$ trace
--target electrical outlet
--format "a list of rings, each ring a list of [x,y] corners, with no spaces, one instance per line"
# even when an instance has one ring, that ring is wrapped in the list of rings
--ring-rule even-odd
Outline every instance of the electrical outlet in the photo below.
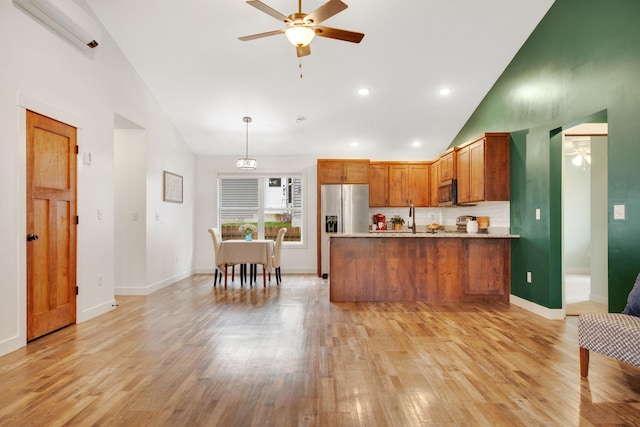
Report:
[[[527,283],[532,283],[532,274],[529,270],[526,274],[526,277]]]
[[[133,212],[132,215],[132,220],[134,221],[138,221],[138,212]]]
[[[155,214],[155,221],[160,221],[160,215],[157,211]]]
[[[103,284],[103,279],[102,275],[98,275],[98,285],[100,288]]]
[[[103,214],[101,209],[98,209],[97,212],[97,219],[100,221],[102,221],[103,217]]]

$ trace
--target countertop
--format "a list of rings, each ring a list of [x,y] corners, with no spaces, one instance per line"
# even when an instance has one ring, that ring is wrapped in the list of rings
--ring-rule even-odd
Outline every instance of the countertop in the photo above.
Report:
[[[520,235],[511,234],[507,231],[499,230],[473,234],[469,233],[447,230],[440,230],[435,233],[428,232],[424,230],[419,230],[414,234],[409,230],[393,231],[395,230],[387,230],[383,231],[371,231],[367,233],[333,233],[329,234],[330,237],[341,238],[387,238],[391,237],[410,238],[462,238],[485,239],[508,239],[519,238]]]

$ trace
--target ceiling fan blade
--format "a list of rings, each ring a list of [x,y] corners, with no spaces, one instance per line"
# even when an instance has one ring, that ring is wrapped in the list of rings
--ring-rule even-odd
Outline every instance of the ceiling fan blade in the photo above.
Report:
[[[284,23],[289,23],[292,21],[288,17],[277,11],[259,0],[247,0],[246,3],[254,7]]]
[[[358,43],[362,40],[365,35],[361,33],[345,30],[321,26],[314,26],[312,28],[317,36],[336,39],[350,42],[354,43]]]
[[[314,25],[318,24],[327,19],[348,8],[348,5],[344,3],[340,0],[329,0],[328,2],[314,10],[314,11],[308,14],[304,19],[305,22],[309,24]]]
[[[262,38],[285,33],[284,29],[280,30],[277,30],[261,33],[251,35],[247,36],[239,37],[239,40],[243,41],[247,41]]]
[[[310,55],[311,54],[310,45],[306,45],[308,46],[296,47],[297,55],[297,57],[301,57]]]

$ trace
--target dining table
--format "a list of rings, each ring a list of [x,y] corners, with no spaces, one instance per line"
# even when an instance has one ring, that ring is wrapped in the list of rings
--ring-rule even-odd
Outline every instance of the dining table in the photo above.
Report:
[[[274,241],[267,239],[256,239],[254,240],[225,240],[221,242],[218,254],[217,264],[220,269],[224,268],[225,274],[225,289],[227,285],[227,267],[238,264],[242,266],[247,265],[256,265],[261,264],[263,267],[263,284],[266,288],[266,279],[267,271],[271,272],[272,264],[272,258],[274,247]],[[241,281],[244,275],[241,269]]]

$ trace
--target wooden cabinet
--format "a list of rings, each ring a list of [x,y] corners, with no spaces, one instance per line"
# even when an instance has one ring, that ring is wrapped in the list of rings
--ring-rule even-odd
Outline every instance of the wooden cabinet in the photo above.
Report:
[[[389,193],[389,169],[387,164],[376,164],[372,163],[369,169],[370,173],[369,182],[369,205],[372,207],[385,207],[389,205],[388,195]]]
[[[430,164],[430,201],[429,206],[434,207],[439,207],[438,193],[438,189],[440,181],[440,161],[439,159]]]
[[[318,184],[341,184],[345,183],[352,184],[369,184],[369,160],[365,160],[361,159],[357,160],[325,159],[318,159]]]
[[[370,193],[369,202],[371,207],[391,207],[408,206],[411,202],[417,207],[429,207],[429,163],[425,162],[410,163],[404,162],[372,162],[370,168]]]
[[[496,299],[507,302],[510,294],[510,241],[506,239],[464,239],[464,264],[462,281],[463,285],[463,300],[467,301]]]
[[[442,154],[439,160],[440,161],[439,174],[439,182],[446,182],[456,178],[456,149],[451,149],[446,152]]]
[[[496,301],[508,304],[510,295],[510,238],[443,238],[439,237],[411,238],[380,236],[375,238],[365,237],[343,238],[331,237],[330,272],[330,301],[424,301],[429,302]],[[384,259],[381,263],[381,253]]]
[[[408,169],[407,165],[393,164],[389,166],[389,206],[409,206],[408,193]]]
[[[510,137],[508,133],[487,133],[480,138],[461,146],[457,152],[458,203],[469,203],[485,201],[508,201],[510,197],[509,161]]]
[[[408,192],[407,197],[411,203],[412,203],[417,207],[426,207],[430,206],[429,200],[430,192],[430,188],[429,184],[430,180],[430,164],[410,164],[408,167]]]

